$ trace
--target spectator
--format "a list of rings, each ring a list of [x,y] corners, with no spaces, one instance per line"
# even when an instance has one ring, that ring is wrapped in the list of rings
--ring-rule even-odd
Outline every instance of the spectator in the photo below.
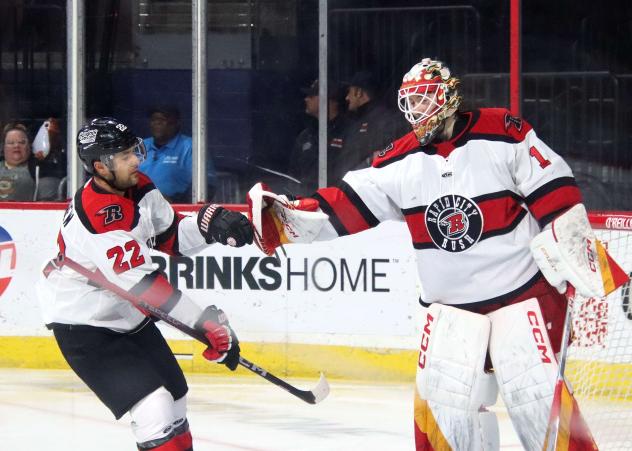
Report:
[[[180,202],[187,203],[191,202],[192,176],[192,138],[180,132],[181,126],[179,110],[173,106],[164,105],[152,108],[149,112],[149,119],[150,131],[152,136],[144,139],[144,143],[147,151],[147,157],[141,165],[140,170],[151,178],[159,190],[168,201],[174,203]],[[215,172],[212,161],[207,159],[209,191],[209,198],[211,198],[214,187]]]
[[[27,129],[23,124],[15,123],[9,123],[3,130],[3,160],[0,166],[0,201],[34,201],[38,200],[51,201],[58,200],[58,189],[61,179],[59,172],[59,162],[51,157],[50,161],[47,157],[40,160],[32,155]]]
[[[319,83],[316,79],[309,87],[301,89],[305,96],[305,112],[308,117],[307,127],[298,135],[290,158],[289,173],[302,182],[298,194],[307,195],[312,193],[318,188],[318,145]],[[345,114],[344,88],[335,82],[330,81],[328,87],[328,118],[327,137],[328,143],[327,150],[328,174],[332,173],[334,164],[343,148],[344,144],[344,132],[347,122]]]
[[[408,126],[401,116],[381,105],[377,99],[378,89],[378,84],[372,74],[366,71],[360,71],[353,76],[350,82],[346,98],[349,112],[349,123],[346,133],[345,147],[336,162],[333,177],[334,183],[339,182],[347,171],[368,167],[373,157],[373,151],[381,149],[385,147],[408,130]]]

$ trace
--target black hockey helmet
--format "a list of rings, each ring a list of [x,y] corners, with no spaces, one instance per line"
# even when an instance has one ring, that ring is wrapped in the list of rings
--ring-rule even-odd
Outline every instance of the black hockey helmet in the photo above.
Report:
[[[145,151],[142,139],[135,136],[127,126],[116,119],[109,117],[99,117],[92,120],[80,129],[77,136],[76,143],[79,156],[83,163],[85,170],[91,174],[94,173],[93,161],[101,161],[112,169],[109,163],[115,154],[131,147],[135,147],[140,160],[144,159]]]

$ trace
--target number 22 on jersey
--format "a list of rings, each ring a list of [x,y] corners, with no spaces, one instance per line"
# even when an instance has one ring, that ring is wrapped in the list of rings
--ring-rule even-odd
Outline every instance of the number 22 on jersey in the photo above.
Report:
[[[140,246],[137,241],[131,240],[126,242],[123,247],[119,246],[115,246],[107,250],[106,254],[109,259],[114,259],[113,264],[113,269],[116,274],[120,274],[145,263],[145,258],[140,252]],[[126,253],[132,253],[127,260],[126,257]]]

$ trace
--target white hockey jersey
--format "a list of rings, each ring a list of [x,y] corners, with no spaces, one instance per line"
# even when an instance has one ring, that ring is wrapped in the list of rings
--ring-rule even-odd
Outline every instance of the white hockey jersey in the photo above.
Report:
[[[76,193],[65,213],[58,237],[59,252],[91,271],[99,271],[111,282],[175,316],[182,316],[188,324],[196,319],[201,310],[174,288],[162,274],[153,268],[149,251],[153,247],[171,255],[191,255],[208,246],[198,229],[196,218],[176,213],[147,176],[140,174],[139,183],[135,187],[128,189],[124,197],[105,192],[91,179]],[[129,302],[106,290],[94,286],[83,276],[65,266],[60,269],[52,271],[38,282],[37,290],[45,323],[79,324],[103,327],[122,332],[132,330],[144,320],[146,316]]]
[[[461,128],[451,140],[421,147],[412,131],[380,152],[370,168],[348,172],[339,186],[320,189],[315,196],[321,208],[331,218],[317,239],[326,239],[359,232],[387,220],[406,221],[417,256],[418,271],[426,303],[465,304],[484,302],[498,302],[520,295],[541,277],[529,249],[530,241],[542,227],[563,211],[582,200],[569,166],[541,140],[526,121],[512,116],[506,109],[480,109],[460,114]]]

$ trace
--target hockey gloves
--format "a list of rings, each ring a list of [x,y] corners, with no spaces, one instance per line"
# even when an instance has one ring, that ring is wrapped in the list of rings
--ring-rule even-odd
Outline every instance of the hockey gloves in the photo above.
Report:
[[[550,284],[556,288],[560,293],[565,293],[567,282],[575,287],[577,293],[585,297],[603,297],[616,289],[629,279],[627,275],[608,253],[596,236],[590,225],[585,207],[581,204],[577,204],[559,216],[540,233],[533,238],[530,245],[533,256],[542,273]]]
[[[215,242],[234,247],[240,247],[253,242],[253,232],[252,225],[243,214],[226,209],[216,204],[208,204],[201,208],[197,217],[197,222],[200,232],[208,244]]]
[[[231,371],[235,370],[238,364],[240,351],[239,342],[234,332],[230,327],[228,320],[224,312],[212,304],[204,310],[196,323],[195,328],[204,332],[209,344],[208,348],[203,352],[203,356],[208,360],[226,365]]]
[[[318,201],[311,198],[305,198],[294,200],[284,195],[278,195],[269,191],[269,187],[262,183],[256,183],[247,194],[247,202],[249,209],[249,217],[255,232],[255,244],[267,255],[273,255],[276,247],[291,243],[311,243],[318,235],[324,224],[328,220],[328,216],[320,211]]]

